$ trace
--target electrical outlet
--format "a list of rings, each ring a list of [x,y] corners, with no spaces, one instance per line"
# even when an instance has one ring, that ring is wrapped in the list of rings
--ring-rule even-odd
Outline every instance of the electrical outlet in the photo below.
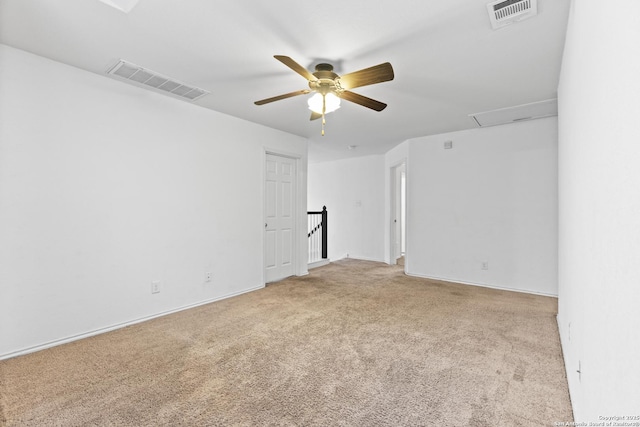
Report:
[[[151,284],[151,293],[154,294],[159,293],[160,291],[160,281],[158,280],[153,280]]]
[[[206,272],[205,275],[205,281],[207,282],[211,282],[212,280],[212,273],[210,272]]]
[[[481,265],[481,269],[484,270],[488,270],[489,268],[489,266],[488,261],[483,261]]]

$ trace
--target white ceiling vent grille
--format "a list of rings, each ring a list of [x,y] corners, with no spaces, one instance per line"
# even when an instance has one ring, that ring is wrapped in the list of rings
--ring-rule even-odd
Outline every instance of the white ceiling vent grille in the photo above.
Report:
[[[210,93],[206,90],[182,83],[174,79],[167,77],[155,72],[125,61],[120,59],[117,64],[109,69],[107,73],[138,84],[163,91],[190,101],[194,101]]]
[[[487,4],[487,7],[491,23],[493,29],[497,29],[505,26],[537,15],[537,0],[499,0]]]

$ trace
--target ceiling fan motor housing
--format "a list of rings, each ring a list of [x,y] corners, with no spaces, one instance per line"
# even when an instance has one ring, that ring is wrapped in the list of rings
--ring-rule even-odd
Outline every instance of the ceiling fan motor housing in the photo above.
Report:
[[[333,65],[332,65],[328,63],[320,63],[315,66],[315,71],[328,71],[332,72],[334,68]]]
[[[315,72],[311,73],[319,80],[313,81],[309,81],[309,87],[313,90],[324,95],[331,92],[340,93],[342,89],[339,84],[339,78],[340,76],[333,72],[333,65],[326,63],[320,63],[315,66]]]

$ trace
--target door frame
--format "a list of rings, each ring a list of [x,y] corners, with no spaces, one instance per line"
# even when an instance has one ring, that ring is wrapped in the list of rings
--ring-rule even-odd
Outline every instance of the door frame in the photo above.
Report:
[[[263,253],[262,283],[266,286],[266,256],[267,252],[266,248],[265,229],[264,225],[266,216],[266,163],[267,155],[272,155],[286,158],[294,160],[296,169],[295,174],[295,188],[293,193],[294,217],[293,221],[294,235],[292,251],[292,262],[294,265],[294,276],[301,276],[307,274],[306,263],[303,267],[301,264],[302,259],[306,260],[308,254],[300,252],[308,250],[307,246],[302,244],[300,240],[301,230],[305,229],[301,224],[302,219],[301,209],[306,213],[306,200],[305,193],[301,190],[306,189],[306,183],[302,169],[302,156],[297,153],[289,152],[282,150],[269,148],[265,147],[262,154],[262,182],[261,186],[262,196],[262,211],[260,223]],[[305,206],[301,207],[303,202]]]
[[[405,245],[405,262],[404,266],[406,272],[407,262],[407,257],[408,247],[407,242],[409,234],[407,230],[408,223],[407,219],[408,213],[407,208],[407,188],[408,184],[407,162],[405,158],[400,161],[390,166],[389,171],[390,184],[389,188],[390,192],[389,215],[389,265],[397,265],[396,250],[396,224],[394,220],[396,216],[396,207],[398,202],[401,198],[400,191],[401,182],[397,178],[397,172],[399,168],[404,167],[405,177],[405,187],[404,208],[405,216],[404,220],[405,236],[404,247]]]

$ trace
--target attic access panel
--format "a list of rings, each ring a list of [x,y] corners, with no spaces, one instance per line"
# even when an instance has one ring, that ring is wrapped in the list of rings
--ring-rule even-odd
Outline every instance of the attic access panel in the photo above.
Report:
[[[558,112],[557,99],[551,99],[542,101],[494,110],[468,115],[473,118],[479,127],[483,127],[499,125],[522,121],[530,120],[547,117],[557,116]]]
[[[137,4],[140,0],[99,0],[102,2],[116,9],[128,14]]]

